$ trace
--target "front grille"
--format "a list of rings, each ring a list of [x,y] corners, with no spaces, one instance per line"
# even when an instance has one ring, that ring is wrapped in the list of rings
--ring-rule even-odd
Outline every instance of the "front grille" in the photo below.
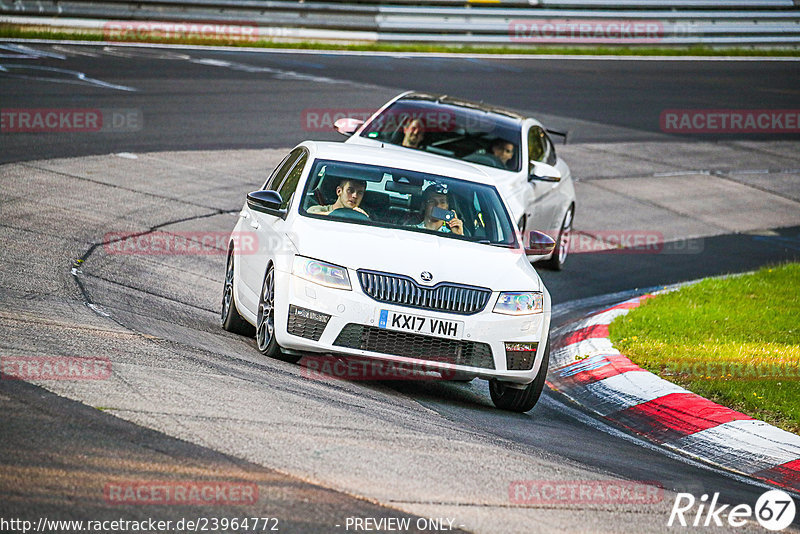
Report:
[[[431,287],[419,286],[414,280],[407,276],[363,270],[357,271],[362,290],[369,296],[377,301],[401,306],[467,315],[480,312],[486,305],[491,295],[491,289],[443,282]]]
[[[319,340],[331,316],[303,308],[294,305],[290,305],[287,330],[289,334],[301,337],[315,341]]]
[[[489,344],[468,341],[447,339],[395,331],[374,327],[365,326],[351,323],[344,327],[334,342],[336,346],[428,361],[490,369],[496,369]]]

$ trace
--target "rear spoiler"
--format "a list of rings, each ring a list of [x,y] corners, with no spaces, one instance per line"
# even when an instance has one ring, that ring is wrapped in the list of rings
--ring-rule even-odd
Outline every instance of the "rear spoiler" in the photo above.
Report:
[[[559,136],[563,137],[563,142],[562,144],[566,145],[567,143],[568,132],[562,132],[548,129],[547,132],[552,135]]]

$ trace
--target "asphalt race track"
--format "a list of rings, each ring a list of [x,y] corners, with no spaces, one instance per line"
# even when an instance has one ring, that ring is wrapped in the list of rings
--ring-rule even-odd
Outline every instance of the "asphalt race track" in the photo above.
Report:
[[[3,107],[72,107],[140,111],[144,122],[129,128],[144,127],[143,134],[120,126],[106,135],[80,134],[37,135],[34,143],[24,134],[4,137],[0,162],[130,151],[195,150],[229,148],[277,148],[291,146],[304,139],[338,140],[328,125],[308,117],[308,111],[370,112],[399,92],[408,89],[447,93],[471,99],[487,101],[533,113],[553,129],[570,131],[570,142],[606,142],[687,139],[662,133],[659,118],[665,109],[794,109],[800,97],[800,65],[795,61],[760,59],[753,61],[634,61],[461,59],[442,57],[277,53],[65,45],[35,47],[35,51],[7,43],[0,53]],[[800,139],[796,127],[793,134],[746,135],[747,139]],[[736,140],[736,134],[703,135],[696,139]],[[46,79],[49,83],[29,83]]]
[[[112,232],[229,232],[246,192],[256,188],[287,149],[305,138],[338,139],[309,113],[371,110],[404,89],[427,90],[486,100],[535,113],[553,128],[570,130],[569,144],[562,149],[577,178],[582,211],[575,223],[589,240],[596,228],[658,229],[671,244],[693,239],[691,254],[575,254],[563,273],[541,272],[554,300],[554,326],[643,289],[800,258],[800,154],[797,134],[676,136],[659,131],[659,114],[666,109],[800,109],[800,72],[797,61],[633,61],[471,59],[272,53],[40,44],[0,49],[2,109],[96,109],[111,120],[101,132],[3,133],[0,151],[0,210],[2,355],[107,357],[114,369],[110,379],[37,383],[0,380],[0,518],[102,519],[275,517],[286,532],[347,532],[347,518],[409,518],[419,531],[436,531],[423,518],[445,518],[444,525],[473,532],[650,532],[695,530],[666,527],[676,492],[719,494],[720,504],[754,504],[766,486],[661,450],[600,421],[551,390],[529,414],[515,415],[492,409],[486,384],[322,381],[304,378],[301,367],[262,358],[251,340],[225,333],[218,325],[224,255],[124,255],[103,244]],[[120,481],[198,482],[211,480],[256,485],[257,503],[207,506],[119,504],[106,497],[108,485]],[[518,481],[652,481],[665,488],[657,502],[516,505],[508,494],[511,482]],[[737,531],[763,532],[755,520]]]

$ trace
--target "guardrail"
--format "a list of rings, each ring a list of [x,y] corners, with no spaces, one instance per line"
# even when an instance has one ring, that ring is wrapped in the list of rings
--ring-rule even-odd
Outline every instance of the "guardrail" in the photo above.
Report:
[[[586,44],[615,45],[800,45],[800,11],[792,0],[672,0],[666,4],[657,0],[622,0],[612,3],[607,0],[532,0],[534,7],[528,2],[506,0],[493,4],[464,4],[463,0],[438,0],[422,5],[389,5],[368,0],[362,3],[262,1],[258,0],[38,0],[0,0],[0,23],[30,24],[72,28],[112,28],[115,38],[124,40],[128,32],[142,32],[142,28],[159,28],[158,23],[221,24],[254,27],[258,38],[282,40],[304,39],[398,43],[425,43],[526,46]],[[412,0],[394,0],[401,3]]]

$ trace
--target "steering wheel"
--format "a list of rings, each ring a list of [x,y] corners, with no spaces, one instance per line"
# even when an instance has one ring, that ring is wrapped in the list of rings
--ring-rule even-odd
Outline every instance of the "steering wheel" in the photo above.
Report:
[[[368,216],[361,212],[354,209],[346,208],[338,208],[329,213],[329,217],[333,217],[345,220],[356,220],[369,221],[370,219]]]

